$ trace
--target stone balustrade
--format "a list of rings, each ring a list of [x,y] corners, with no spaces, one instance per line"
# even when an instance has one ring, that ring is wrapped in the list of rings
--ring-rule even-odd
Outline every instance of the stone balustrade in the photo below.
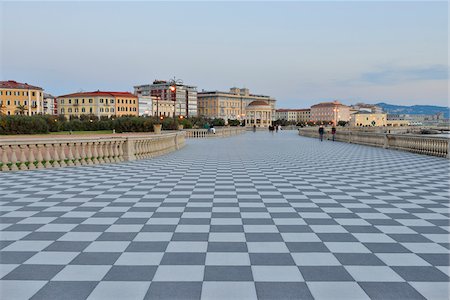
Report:
[[[16,140],[0,139],[0,170],[5,171],[28,170],[72,166],[91,165],[107,163],[114,163],[118,162],[149,158],[165,154],[182,148],[185,144],[185,132],[177,132],[159,135],[151,135],[147,136],[143,135],[120,137],[110,137],[50,138],[31,138]]]
[[[225,127],[221,128],[216,126],[216,130],[215,134],[214,134],[206,129],[186,129],[182,130],[186,133],[186,138],[202,138],[219,137],[223,137],[236,135],[241,134],[246,132],[246,131],[245,127]]]
[[[442,157],[450,158],[449,147],[449,139],[444,137],[429,136],[423,135],[391,134],[366,132],[357,132],[345,129],[343,130],[338,128],[335,139],[337,141],[373,146],[412,152],[420,154]],[[298,130],[300,135],[308,137],[319,138],[318,128],[302,128]],[[331,134],[329,129],[327,129],[324,138],[331,139]]]

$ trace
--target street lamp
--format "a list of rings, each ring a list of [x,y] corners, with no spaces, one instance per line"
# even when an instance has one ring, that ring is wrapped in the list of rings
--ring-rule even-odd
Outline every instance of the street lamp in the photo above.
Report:
[[[176,95],[176,90],[178,85],[182,85],[183,83],[183,81],[174,77],[174,78],[169,81],[169,83],[170,87],[169,87],[171,94],[172,99],[173,97],[174,105],[173,118],[175,118],[176,110],[176,100],[177,102]]]

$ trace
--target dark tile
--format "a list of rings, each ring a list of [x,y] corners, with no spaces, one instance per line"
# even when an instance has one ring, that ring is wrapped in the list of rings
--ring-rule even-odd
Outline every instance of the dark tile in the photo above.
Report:
[[[130,244],[125,251],[128,252],[164,252],[166,249],[169,242],[131,242]]]
[[[352,234],[346,233],[317,233],[317,235],[320,239],[321,241],[326,242],[358,242],[358,241]]]
[[[299,269],[305,281],[354,281],[351,275],[347,272],[343,266],[300,266]]]
[[[62,265],[41,265],[25,264],[19,266],[5,276],[2,280],[50,280],[65,267]]]
[[[34,240],[38,241],[45,240],[55,241],[65,234],[65,232],[33,232],[24,237],[23,240]]]
[[[73,241],[55,241],[55,242],[49,245],[45,250],[46,251],[61,251],[76,252],[80,252],[84,250],[90,243],[91,242]]]
[[[122,253],[108,252],[82,252],[72,260],[70,264],[81,265],[113,265]]]
[[[150,281],[152,280],[157,269],[157,266],[112,266],[112,267],[105,276],[102,280],[109,281]]]
[[[172,300],[195,300],[200,299],[201,295],[202,286],[202,282],[152,282],[148,291],[144,299],[149,299]]]
[[[388,300],[395,300],[406,299],[410,300],[417,299],[425,300],[426,298],[424,297],[412,287],[408,283],[400,282],[360,282],[358,283],[371,299]]]
[[[204,265],[205,263],[206,253],[165,253],[160,264],[163,265]]]
[[[4,251],[0,253],[0,264],[21,264],[30,258],[38,252],[17,251]]]
[[[423,259],[429,263],[434,266],[449,266],[450,264],[450,254],[416,254],[418,255]]]
[[[288,246],[289,251],[294,252],[330,252],[328,248],[326,247],[324,243],[318,242],[286,242],[287,248]]]
[[[72,282],[64,281],[50,281],[35,294],[30,300],[82,300],[86,299],[93,290],[97,284],[97,282],[81,281]]]
[[[407,281],[412,281],[433,282],[448,282],[450,278],[445,274],[436,268],[431,266],[398,266],[396,267],[390,267],[398,274]]]
[[[97,241],[132,241],[135,237],[137,234],[137,232],[103,232],[97,239]]]
[[[207,252],[246,252],[248,251],[247,244],[244,242],[209,242],[208,245]]]
[[[313,299],[313,298],[306,284],[302,282],[256,282],[255,285],[258,299],[265,300],[286,299]]]
[[[205,269],[204,280],[207,281],[253,281],[252,271],[250,266],[206,266]]]
[[[208,241],[209,233],[187,233],[175,232],[172,236],[171,240],[174,241]]]
[[[400,244],[396,243],[363,243],[371,252],[376,253],[409,253],[412,252]]]
[[[334,253],[334,255],[339,261],[342,265],[359,265],[374,266],[378,266],[385,265],[377,256],[371,253]]]
[[[289,253],[250,253],[249,255],[250,257],[251,265],[295,265],[295,263],[292,257]]]
[[[278,233],[247,233],[245,234],[246,238],[246,241],[249,242],[281,242],[283,241],[282,236]]]

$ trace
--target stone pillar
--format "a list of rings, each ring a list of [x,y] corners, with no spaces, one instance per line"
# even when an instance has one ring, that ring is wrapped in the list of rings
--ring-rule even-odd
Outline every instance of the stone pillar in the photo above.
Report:
[[[135,151],[135,141],[129,138],[126,138],[125,142],[123,145],[124,152],[123,156],[125,161],[131,161],[136,160]]]

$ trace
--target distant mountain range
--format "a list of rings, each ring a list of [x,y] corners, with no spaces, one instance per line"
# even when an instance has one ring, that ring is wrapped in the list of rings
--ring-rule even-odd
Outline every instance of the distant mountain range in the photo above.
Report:
[[[429,114],[433,115],[441,112],[444,114],[444,118],[449,118],[449,107],[448,107],[425,105],[403,106],[384,103],[378,103],[374,105],[381,107],[385,112],[393,114]]]

